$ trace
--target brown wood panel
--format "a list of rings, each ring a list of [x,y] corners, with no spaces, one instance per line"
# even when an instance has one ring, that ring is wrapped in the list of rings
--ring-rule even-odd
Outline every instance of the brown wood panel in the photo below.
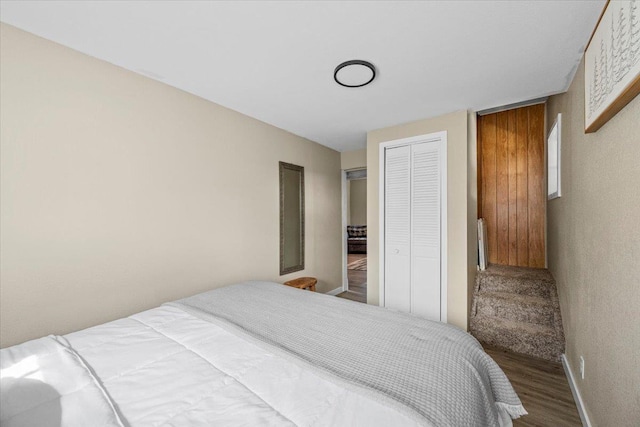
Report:
[[[528,157],[528,172],[529,178],[528,182],[529,200],[528,208],[529,220],[529,267],[545,267],[545,251],[544,247],[545,239],[544,235],[546,202],[544,187],[545,182],[544,167],[545,162],[544,157],[544,105],[540,104],[529,107],[529,134]]]
[[[508,221],[508,265],[517,265],[517,160],[516,113],[515,109],[508,111],[508,191],[509,214]]]
[[[546,210],[544,155],[544,104],[535,105],[478,117],[478,199],[481,204],[478,210],[480,216],[486,221],[490,263],[536,267],[545,267],[545,208]]]
[[[490,263],[497,263],[497,210],[496,187],[497,178],[496,173],[496,115],[482,116],[480,132],[482,133],[482,154],[481,158],[483,163],[482,168],[483,174],[482,183],[483,217],[485,220],[487,228],[487,240]]]
[[[508,112],[497,113],[496,126],[497,137],[496,154],[496,168],[497,182],[496,187],[497,209],[497,263],[502,264],[508,264],[509,260],[509,238],[508,234],[509,230],[509,184],[508,151]]]
[[[527,160],[528,156],[528,110],[524,108],[516,110],[516,146],[517,156],[516,175],[517,199],[516,203],[517,217],[516,221],[517,235],[517,261],[515,265],[520,266],[528,266],[529,261],[528,254],[528,164]]]

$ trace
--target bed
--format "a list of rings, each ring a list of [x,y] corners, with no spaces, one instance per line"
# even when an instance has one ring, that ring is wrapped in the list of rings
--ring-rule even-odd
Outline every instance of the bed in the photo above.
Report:
[[[118,320],[63,336],[49,336],[0,350],[0,425],[5,426],[204,426],[215,425],[280,426],[509,426],[512,418],[527,414],[507,378],[474,338],[458,328],[419,317],[268,282],[245,282],[206,292]]]

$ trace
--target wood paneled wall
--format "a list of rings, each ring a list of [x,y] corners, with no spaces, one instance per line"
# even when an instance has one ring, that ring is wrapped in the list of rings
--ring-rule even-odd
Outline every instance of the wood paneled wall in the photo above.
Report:
[[[489,263],[545,268],[545,215],[546,211],[544,129],[545,105],[539,104],[478,117],[478,216],[485,219],[487,228],[489,255]]]

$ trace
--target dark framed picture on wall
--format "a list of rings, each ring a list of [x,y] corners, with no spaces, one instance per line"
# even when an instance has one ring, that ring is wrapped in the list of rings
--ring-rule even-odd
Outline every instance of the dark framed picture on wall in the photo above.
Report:
[[[585,133],[595,132],[623,108],[640,93],[640,0],[617,0],[607,2],[585,51]]]
[[[553,125],[552,126],[547,139],[547,174],[548,196],[548,200],[554,199],[561,196],[561,114],[559,113]]]

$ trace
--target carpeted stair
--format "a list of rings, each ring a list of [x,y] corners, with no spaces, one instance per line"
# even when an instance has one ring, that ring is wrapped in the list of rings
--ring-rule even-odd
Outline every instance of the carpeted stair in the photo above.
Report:
[[[470,322],[470,332],[480,341],[489,345],[547,360],[558,362],[564,350],[565,342],[555,281],[549,270],[498,265],[491,264],[485,271],[479,271],[477,275]]]

